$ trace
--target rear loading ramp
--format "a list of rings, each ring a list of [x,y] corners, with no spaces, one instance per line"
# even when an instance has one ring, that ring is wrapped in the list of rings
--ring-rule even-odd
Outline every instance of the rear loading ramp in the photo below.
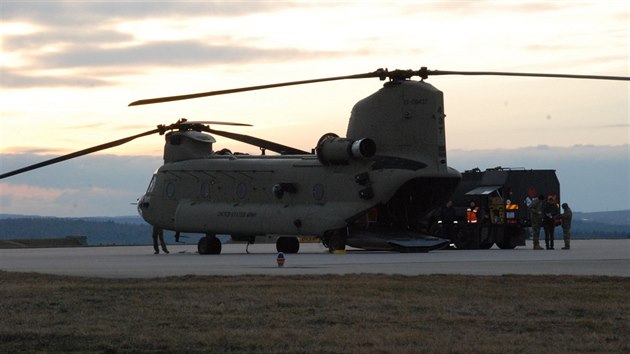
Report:
[[[409,252],[427,252],[444,248],[448,246],[451,241],[422,233],[407,231],[393,231],[383,232],[367,230],[355,230],[349,234],[346,245],[357,248],[362,248],[367,250],[386,251]]]

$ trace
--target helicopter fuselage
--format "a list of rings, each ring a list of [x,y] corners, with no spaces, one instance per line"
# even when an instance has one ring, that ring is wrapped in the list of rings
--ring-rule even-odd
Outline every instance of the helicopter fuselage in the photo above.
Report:
[[[149,223],[159,228],[184,232],[214,234],[230,234],[235,239],[246,239],[252,236],[269,234],[282,235],[307,235],[322,236],[327,232],[344,228],[365,216],[368,211],[380,205],[387,205],[403,186],[413,184],[415,192],[406,191],[407,209],[413,208],[419,213],[428,210],[438,196],[426,198],[427,192],[438,189],[434,182],[442,178],[449,185],[456,185],[460,174],[453,170],[450,179],[443,175],[433,175],[424,170],[425,165],[403,160],[376,158],[356,159],[347,164],[323,165],[315,155],[270,156],[218,155],[204,159],[186,160],[165,164],[155,174],[146,193],[141,199],[138,207],[141,215]],[[430,189],[424,191],[418,195],[422,184]]]

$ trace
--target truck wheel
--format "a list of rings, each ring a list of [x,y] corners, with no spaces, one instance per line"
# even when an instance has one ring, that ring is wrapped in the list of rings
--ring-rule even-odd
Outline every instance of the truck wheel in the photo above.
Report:
[[[508,239],[504,239],[496,243],[499,248],[502,249],[513,249],[517,246],[517,242],[515,239],[511,238],[506,238]]]
[[[455,245],[457,249],[469,249],[469,243],[463,230],[457,230],[456,234],[453,240],[452,240]]]
[[[479,244],[479,249],[489,249],[495,244],[492,242],[483,242]]]

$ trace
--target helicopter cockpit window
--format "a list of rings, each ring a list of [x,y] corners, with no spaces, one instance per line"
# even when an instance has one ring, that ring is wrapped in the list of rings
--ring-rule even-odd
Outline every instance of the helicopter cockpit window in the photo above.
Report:
[[[156,175],[153,175],[153,176],[151,180],[147,189],[147,193],[148,193],[152,192],[155,186],[156,180]]]

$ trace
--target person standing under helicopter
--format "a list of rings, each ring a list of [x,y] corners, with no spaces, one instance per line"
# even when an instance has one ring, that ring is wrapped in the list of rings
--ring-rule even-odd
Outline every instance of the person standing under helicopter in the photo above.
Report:
[[[155,250],[154,254],[159,254],[158,240],[159,240],[159,244],[162,248],[162,250],[165,254],[169,254],[169,250],[168,252],[164,239],[163,234],[163,229],[157,227],[153,227],[153,231],[152,234],[154,250]]]

